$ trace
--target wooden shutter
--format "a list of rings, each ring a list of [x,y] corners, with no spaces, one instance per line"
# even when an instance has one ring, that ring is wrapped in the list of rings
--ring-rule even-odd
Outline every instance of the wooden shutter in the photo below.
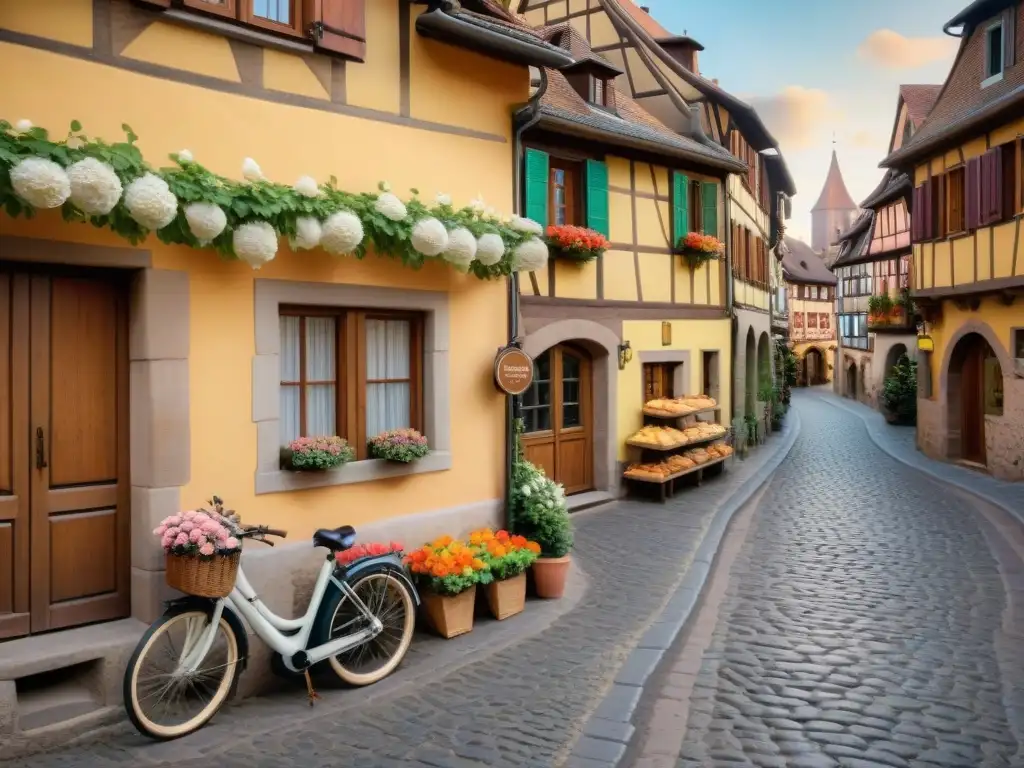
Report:
[[[535,221],[546,228],[548,224],[549,188],[549,156],[544,152],[533,149],[526,149],[525,154],[524,193],[524,211],[526,217]]]
[[[937,221],[935,205],[935,189],[936,185],[934,180],[930,178],[926,181],[922,187],[923,218],[921,235],[923,240],[931,239],[937,236]]]
[[[981,195],[982,158],[978,157],[967,161],[965,179],[965,194],[966,228],[970,230],[976,230],[981,222]]]
[[[924,240],[923,233],[924,228],[923,225],[925,220],[924,211],[925,206],[924,201],[924,184],[914,188],[912,193],[911,216],[911,224],[912,242],[919,242]]]
[[[988,225],[1000,221],[1003,215],[1002,172],[1002,146],[996,146],[981,157],[981,225]]]
[[[704,233],[718,237],[719,235],[718,222],[718,210],[719,184],[716,182],[703,182],[701,191],[702,205],[702,229]]]
[[[366,52],[366,32],[365,9],[366,0],[303,0],[314,34],[314,45],[318,51],[339,55],[361,62],[365,60]]]
[[[587,227],[609,238],[609,203],[607,166],[604,162],[587,159],[586,164],[586,211]]]
[[[673,172],[673,185],[672,196],[673,216],[672,247],[677,246],[681,239],[685,237],[689,230],[689,203],[688,199],[689,177],[678,172]]]

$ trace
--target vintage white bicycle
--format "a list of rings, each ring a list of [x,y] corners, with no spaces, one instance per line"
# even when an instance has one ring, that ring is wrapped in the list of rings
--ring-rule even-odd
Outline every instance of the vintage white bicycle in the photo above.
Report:
[[[325,660],[342,681],[353,686],[369,685],[386,677],[401,663],[411,643],[419,597],[397,553],[363,558],[343,567],[336,562],[334,554],[353,547],[356,531],[348,525],[335,529],[321,529],[313,535],[313,545],[330,550],[317,578],[306,614],[294,620],[279,617],[263,604],[239,567],[233,589],[227,598],[213,599],[188,596],[169,602],[166,609],[142,637],[127,666],[123,686],[125,709],[134,726],[142,733],[157,740],[169,740],[190,734],[207,724],[233,692],[248,658],[248,639],[241,615],[259,638],[276,652],[287,671],[305,675],[311,704],[316,696],[308,670]],[[260,526],[243,528],[239,536],[272,545],[265,536],[286,537],[285,531]]]

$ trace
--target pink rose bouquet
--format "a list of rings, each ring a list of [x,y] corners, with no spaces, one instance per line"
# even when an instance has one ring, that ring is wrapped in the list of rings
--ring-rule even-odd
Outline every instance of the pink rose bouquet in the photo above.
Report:
[[[408,463],[425,456],[430,452],[427,438],[414,429],[398,429],[382,433],[372,438],[368,444],[369,455],[374,458],[397,462]]]
[[[154,531],[154,535],[160,537],[162,547],[167,554],[208,558],[218,555],[234,555],[241,549],[240,540],[234,535],[236,531],[231,521],[214,512],[205,510],[185,512],[165,518]]]

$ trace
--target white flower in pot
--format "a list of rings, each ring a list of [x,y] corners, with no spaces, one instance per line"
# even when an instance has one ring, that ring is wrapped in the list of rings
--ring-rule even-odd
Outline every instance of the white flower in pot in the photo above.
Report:
[[[17,195],[34,207],[44,209],[58,208],[70,197],[71,191],[69,177],[62,167],[51,160],[35,157],[27,157],[16,164],[10,171],[12,187]]]

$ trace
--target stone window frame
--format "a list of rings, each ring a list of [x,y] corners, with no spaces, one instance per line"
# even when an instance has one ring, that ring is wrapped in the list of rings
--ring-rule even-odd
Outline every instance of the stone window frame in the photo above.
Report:
[[[352,484],[452,469],[449,352],[450,330],[449,296],[445,292],[333,283],[318,283],[257,278],[254,282],[254,313],[255,353],[252,363],[252,420],[257,426],[257,465],[255,475],[255,491],[257,495],[313,488]],[[280,340],[279,313],[281,305],[297,305],[414,311],[424,314],[423,370],[424,432],[431,446],[430,455],[406,465],[374,459],[350,462],[339,469],[325,472],[298,473],[280,469]]]

